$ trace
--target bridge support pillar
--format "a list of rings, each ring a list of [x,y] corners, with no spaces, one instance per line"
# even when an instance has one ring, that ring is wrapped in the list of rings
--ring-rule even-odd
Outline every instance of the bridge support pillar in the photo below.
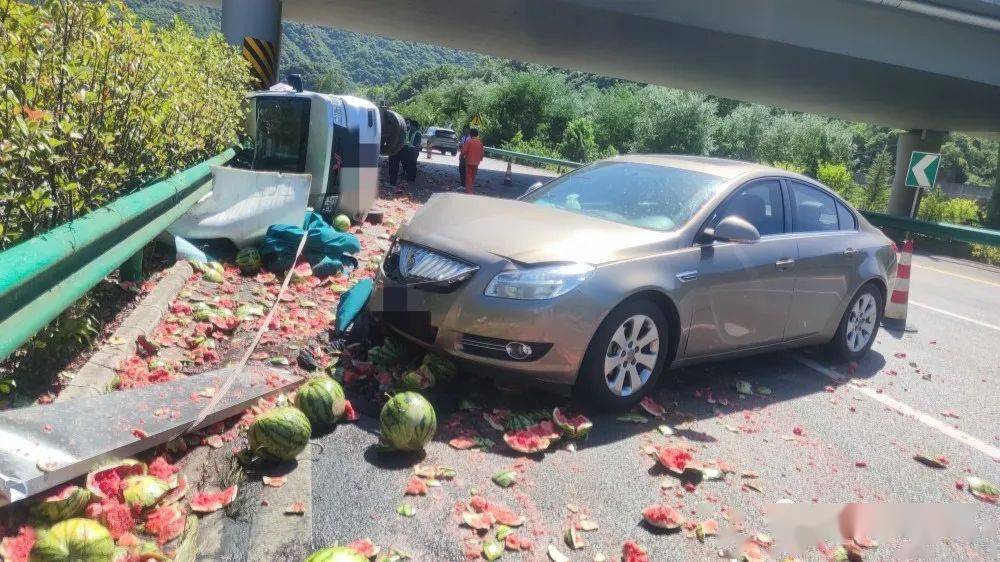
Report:
[[[227,42],[242,49],[243,55],[250,64],[251,70],[258,83],[256,87],[266,89],[277,82],[281,31],[281,0],[222,0],[222,15],[221,22],[222,32]]]
[[[915,210],[914,202],[919,195],[919,189],[905,185],[911,153],[917,151],[936,153],[940,151],[946,133],[940,131],[918,130],[911,130],[899,135],[897,143],[896,154],[895,173],[888,202],[887,213],[891,215],[902,216],[910,216],[911,211]]]

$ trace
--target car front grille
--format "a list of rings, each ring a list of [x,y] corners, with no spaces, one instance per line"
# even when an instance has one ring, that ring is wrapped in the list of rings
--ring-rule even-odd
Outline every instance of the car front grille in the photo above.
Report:
[[[386,276],[397,282],[416,285],[439,290],[449,290],[468,279],[478,270],[477,266],[437,251],[404,241],[398,241],[390,250],[384,262],[383,268]]]

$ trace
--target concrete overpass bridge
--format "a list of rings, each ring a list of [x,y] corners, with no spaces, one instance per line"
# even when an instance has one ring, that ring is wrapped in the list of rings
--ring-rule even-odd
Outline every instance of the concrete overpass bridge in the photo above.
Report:
[[[328,26],[683,89],[850,120],[880,124],[910,131],[900,137],[896,166],[907,166],[910,150],[938,151],[945,131],[1000,133],[1000,0],[472,0],[444,5],[398,0],[192,0],[223,8],[222,28],[229,41],[239,45],[247,35],[280,43],[280,18]],[[903,175],[898,168],[889,211],[899,214],[909,213],[913,190],[903,190]]]

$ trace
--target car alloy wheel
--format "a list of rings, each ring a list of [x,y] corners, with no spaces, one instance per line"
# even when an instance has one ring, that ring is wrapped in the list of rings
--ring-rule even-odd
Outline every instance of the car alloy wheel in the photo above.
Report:
[[[623,397],[631,395],[644,386],[649,379],[657,363],[660,348],[659,333],[656,325],[652,318],[643,314],[636,314],[625,319],[616,329],[607,347],[604,359],[604,367],[605,383],[614,395]]]
[[[875,297],[869,293],[862,293],[851,309],[844,335],[847,348],[852,352],[857,352],[863,349],[867,345],[873,334],[877,322],[878,308]]]

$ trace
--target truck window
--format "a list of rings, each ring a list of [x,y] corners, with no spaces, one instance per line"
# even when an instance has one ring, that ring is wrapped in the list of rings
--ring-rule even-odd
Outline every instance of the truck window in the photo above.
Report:
[[[306,155],[311,101],[307,98],[283,97],[258,97],[256,104],[256,130],[254,164],[254,169],[260,170],[302,173],[306,170]]]

